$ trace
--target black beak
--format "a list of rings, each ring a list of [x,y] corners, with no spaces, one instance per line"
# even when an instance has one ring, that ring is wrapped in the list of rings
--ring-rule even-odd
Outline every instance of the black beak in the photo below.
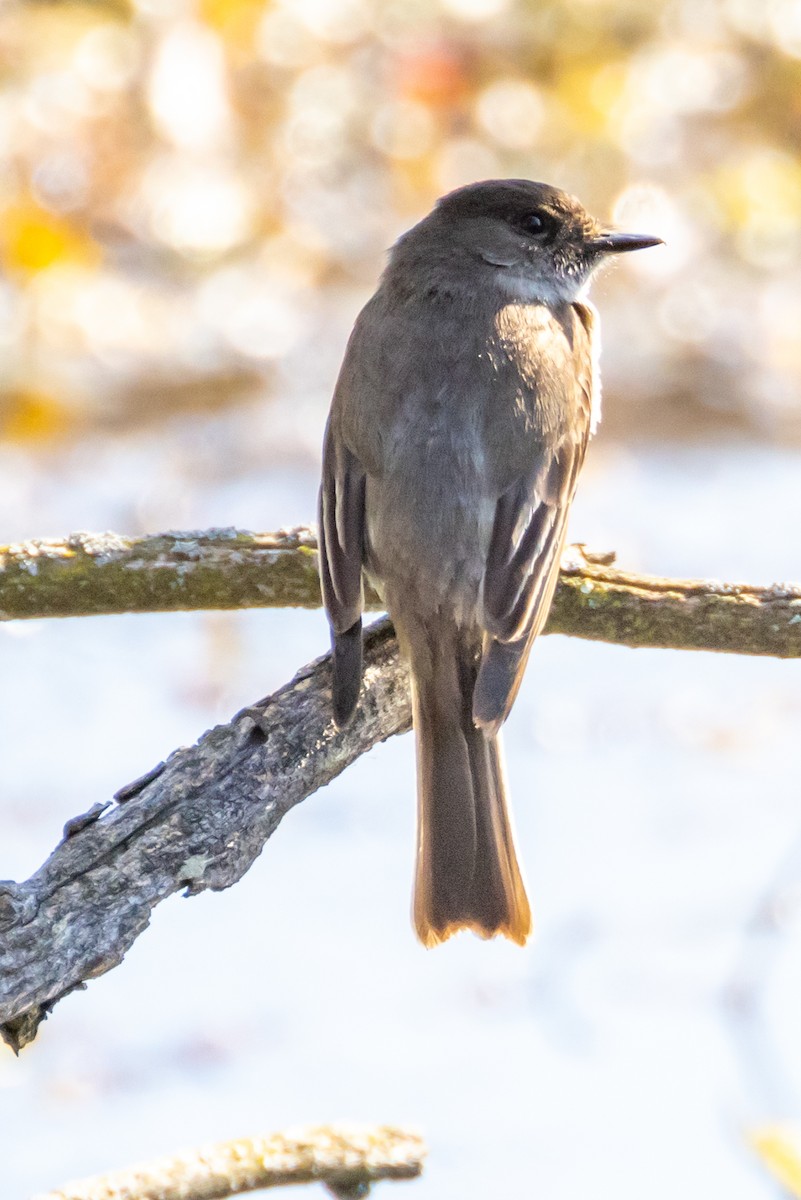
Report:
[[[589,241],[589,247],[596,252],[606,254],[616,254],[653,247],[664,243],[662,238],[644,234],[631,234],[607,231]]]

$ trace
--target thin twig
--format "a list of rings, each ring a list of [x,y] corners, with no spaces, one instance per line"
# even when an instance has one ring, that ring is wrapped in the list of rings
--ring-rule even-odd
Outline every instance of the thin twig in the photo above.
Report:
[[[420,1175],[426,1150],[421,1138],[407,1131],[385,1126],[358,1128],[343,1126],[327,1126],[264,1137],[245,1138],[219,1143],[131,1168],[71,1183],[34,1199],[39,1200],[221,1200],[245,1192],[293,1184],[320,1182],[341,1199],[366,1195],[371,1185],[377,1181],[414,1179]]]

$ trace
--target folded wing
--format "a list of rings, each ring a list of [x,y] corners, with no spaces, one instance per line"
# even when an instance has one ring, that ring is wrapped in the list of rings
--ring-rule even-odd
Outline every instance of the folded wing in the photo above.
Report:
[[[333,662],[333,705],[335,722],[341,728],[350,720],[356,707],[362,674],[362,623],[363,595],[362,572],[364,556],[365,506],[366,476],[357,459],[342,443],[329,420],[324,443],[322,480],[319,501],[319,546],[322,595],[331,630]]]

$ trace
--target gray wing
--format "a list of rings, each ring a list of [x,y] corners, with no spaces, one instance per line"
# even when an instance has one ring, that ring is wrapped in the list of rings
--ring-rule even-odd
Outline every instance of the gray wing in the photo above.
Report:
[[[575,404],[572,427],[567,429],[559,442],[501,495],[497,503],[483,581],[483,623],[485,634],[482,658],[474,693],[473,714],[475,722],[489,732],[496,732],[508,715],[518,691],[533,642],[546,621],[558,579],[561,556],[565,540],[568,514],[591,432],[593,400],[593,364],[590,340],[592,323],[591,312],[577,311],[575,358]]]
[[[362,673],[362,621],[363,595],[362,572],[365,536],[365,473],[358,461],[337,436],[333,421],[329,418],[324,441],[322,479],[319,498],[319,548],[322,595],[331,630],[333,670],[333,706],[335,723],[341,728],[350,720],[356,708]]]
[[[560,551],[565,537],[567,518],[586,444],[582,442],[562,445],[543,469],[517,481],[498,501],[485,571],[483,592],[484,628],[495,639],[509,644],[525,636],[536,636],[546,617],[544,598],[552,593],[553,576],[558,572]]]

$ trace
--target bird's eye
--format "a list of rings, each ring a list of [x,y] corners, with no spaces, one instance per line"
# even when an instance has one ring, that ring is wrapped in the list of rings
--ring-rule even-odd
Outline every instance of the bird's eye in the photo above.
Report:
[[[549,217],[540,212],[532,212],[523,218],[522,225],[525,232],[536,238],[542,238],[547,236],[551,231],[553,222]]]

